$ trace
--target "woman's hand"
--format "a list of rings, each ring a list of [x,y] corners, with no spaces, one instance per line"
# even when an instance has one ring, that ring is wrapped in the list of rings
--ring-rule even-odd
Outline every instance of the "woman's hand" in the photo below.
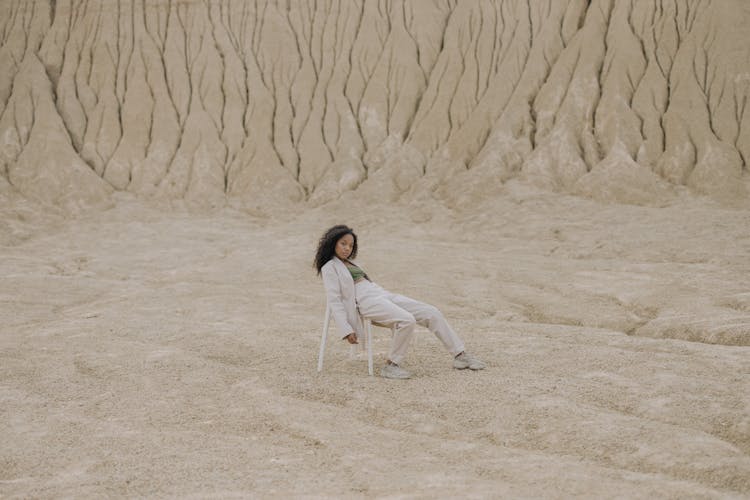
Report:
[[[355,332],[353,332],[348,335],[349,336],[343,337],[351,344],[358,344],[358,341],[357,336]]]

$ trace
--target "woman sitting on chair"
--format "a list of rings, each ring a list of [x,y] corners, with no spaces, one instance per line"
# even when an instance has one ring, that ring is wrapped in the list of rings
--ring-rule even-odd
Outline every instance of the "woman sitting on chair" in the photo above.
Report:
[[[363,333],[357,315],[357,308],[364,319],[393,328],[394,332],[392,345],[386,364],[380,372],[383,377],[401,379],[410,378],[411,374],[400,366],[413,336],[416,323],[426,327],[436,335],[452,355],[454,368],[477,370],[485,368],[484,363],[465,352],[463,343],[437,308],[402,295],[392,293],[372,282],[362,268],[353,260],[357,254],[357,238],[352,229],[344,225],[338,225],[329,229],[319,241],[314,266],[322,276],[328,303],[339,334],[351,344],[356,344]]]

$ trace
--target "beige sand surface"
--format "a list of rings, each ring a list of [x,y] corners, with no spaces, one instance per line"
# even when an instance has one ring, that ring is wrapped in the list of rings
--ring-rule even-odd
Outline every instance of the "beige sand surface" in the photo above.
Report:
[[[750,260],[748,211],[726,210],[705,199],[661,208],[608,205],[539,191],[511,181],[478,219],[425,202],[370,209],[353,199],[267,221],[226,208],[214,213],[160,210],[118,193],[115,208],[42,229],[17,245],[2,247],[0,313],[0,493],[3,497],[171,496],[175,497],[294,496],[399,497],[457,496],[683,498],[740,497],[750,495]],[[438,341],[422,328],[407,363],[417,377],[407,382],[368,377],[364,358],[350,359],[349,348],[332,339],[322,374],[314,370],[325,302],[321,283],[309,265],[319,233],[334,222],[347,222],[359,230],[360,260],[377,283],[439,306],[476,354],[490,365],[481,373],[456,372]],[[731,346],[647,337],[640,334],[734,339]],[[376,365],[381,365],[388,347],[389,331],[376,328]]]

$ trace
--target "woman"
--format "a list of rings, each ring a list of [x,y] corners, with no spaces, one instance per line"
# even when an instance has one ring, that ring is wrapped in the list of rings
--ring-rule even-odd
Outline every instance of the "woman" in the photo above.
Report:
[[[314,266],[322,276],[329,306],[340,335],[351,344],[357,344],[362,333],[357,311],[366,319],[394,328],[393,342],[386,364],[380,373],[385,378],[407,379],[412,375],[400,366],[406,353],[417,323],[430,329],[442,342],[446,348],[454,357],[453,368],[477,370],[485,368],[484,363],[465,352],[463,343],[437,308],[407,297],[389,292],[370,280],[362,268],[353,260],[357,254],[357,238],[352,229],[343,224],[329,228],[319,241]]]

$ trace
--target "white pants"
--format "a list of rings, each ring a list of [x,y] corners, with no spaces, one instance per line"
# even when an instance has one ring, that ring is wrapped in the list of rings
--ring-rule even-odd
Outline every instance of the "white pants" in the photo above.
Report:
[[[364,279],[355,284],[355,297],[361,317],[395,328],[394,335],[389,358],[392,362],[398,364],[402,362],[415,331],[415,327],[417,323],[427,328],[440,339],[448,351],[454,356],[460,353],[464,350],[463,342],[449,325],[440,311],[433,306],[402,295],[391,293],[378,285]]]

